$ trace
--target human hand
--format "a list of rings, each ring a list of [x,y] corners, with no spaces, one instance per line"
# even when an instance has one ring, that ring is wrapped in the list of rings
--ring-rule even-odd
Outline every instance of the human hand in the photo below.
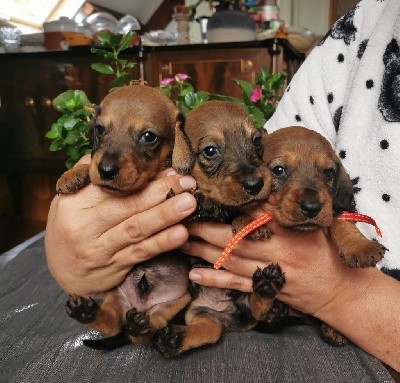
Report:
[[[364,273],[359,269],[351,269],[340,261],[337,248],[326,236],[322,230],[311,232],[302,232],[284,229],[272,221],[267,225],[273,234],[271,238],[265,241],[252,241],[243,239],[229,256],[223,265],[225,270],[202,269],[198,268],[192,270],[189,275],[192,280],[203,285],[225,288],[231,288],[246,292],[252,292],[252,276],[257,267],[263,268],[272,263],[278,263],[285,273],[286,283],[277,296],[278,299],[301,311],[315,315],[334,297],[343,293],[357,273]],[[191,239],[184,245],[183,250],[191,255],[200,257],[214,264],[226,245],[232,237],[231,227],[227,225],[204,222],[196,222],[189,225],[189,234],[197,239]]]
[[[53,199],[48,217],[45,240],[45,244],[48,267],[54,278],[66,292],[86,296],[105,291],[119,284],[125,277],[133,265],[161,253],[180,246],[188,239],[187,229],[178,222],[192,213],[196,206],[196,201],[190,193],[181,193],[195,187],[195,182],[192,177],[178,175],[170,169],[163,172],[141,192],[125,197],[115,196],[105,192],[90,184],[76,194],[57,196]],[[173,198],[165,199],[171,188],[177,193]],[[90,162],[90,158],[85,157],[80,163]]]

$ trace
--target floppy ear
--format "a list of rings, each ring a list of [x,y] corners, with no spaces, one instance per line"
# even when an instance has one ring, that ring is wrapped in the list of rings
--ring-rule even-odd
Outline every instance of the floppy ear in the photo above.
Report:
[[[346,211],[353,210],[352,208],[354,199],[353,186],[350,178],[346,171],[340,162],[337,166],[338,171],[337,172],[332,194],[333,196],[333,209],[336,214]]]
[[[184,132],[185,119],[183,114],[179,113],[177,119],[175,126],[175,139],[172,156],[172,166],[177,172],[182,173],[188,173],[192,170],[195,161],[194,154],[192,149],[188,138]]]
[[[91,121],[90,127],[88,133],[89,143],[92,149],[92,153],[94,153],[96,151],[98,143],[97,140],[94,127],[96,123],[96,120],[101,111],[100,106],[96,106],[95,109],[93,117]]]

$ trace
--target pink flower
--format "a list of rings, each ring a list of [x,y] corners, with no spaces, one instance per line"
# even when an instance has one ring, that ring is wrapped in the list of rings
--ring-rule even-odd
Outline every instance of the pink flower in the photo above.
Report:
[[[175,82],[175,78],[165,78],[161,80],[160,85],[163,86],[167,86],[174,82]]]
[[[260,100],[262,94],[262,90],[260,86],[256,86],[253,90],[252,94],[250,98],[251,101],[255,103],[256,102],[259,100]]]
[[[181,80],[179,81],[184,81],[190,78],[190,76],[185,73],[177,73],[175,76],[175,77],[177,81]]]

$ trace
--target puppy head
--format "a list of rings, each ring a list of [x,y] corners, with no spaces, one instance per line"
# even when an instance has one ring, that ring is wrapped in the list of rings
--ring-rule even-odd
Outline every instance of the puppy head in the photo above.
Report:
[[[230,102],[220,101],[209,101],[190,111],[184,124],[177,124],[173,154],[172,158],[173,166],[179,172],[191,174],[197,181],[198,190],[207,198],[228,206],[241,206],[261,200],[265,200],[268,194],[270,185],[265,178],[266,173],[262,167],[262,156],[263,152],[262,135],[267,133],[256,129],[246,112],[238,105]]]
[[[351,181],[331,146],[327,140],[317,132],[301,127],[289,127],[274,132],[265,137],[264,160],[269,170],[272,181],[271,192],[268,203],[276,221],[283,226],[299,230],[314,230],[320,227],[327,227],[331,225],[334,214],[349,208],[353,196]]]
[[[89,174],[91,182],[110,192],[121,194],[126,194],[138,191],[146,185],[162,167],[170,165],[174,136],[175,124],[177,120],[178,110],[172,102],[158,90],[144,85],[128,85],[113,91],[104,98],[97,109],[90,134],[93,151]]]

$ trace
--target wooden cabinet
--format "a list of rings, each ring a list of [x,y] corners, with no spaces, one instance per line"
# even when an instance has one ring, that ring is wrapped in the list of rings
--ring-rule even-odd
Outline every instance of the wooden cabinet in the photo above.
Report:
[[[199,44],[186,46],[162,47],[152,50],[148,49],[144,56],[145,79],[152,85],[158,85],[163,78],[170,77],[178,73],[185,73],[189,75],[196,90],[203,90],[213,93],[228,95],[241,98],[241,91],[232,79],[235,78],[254,82],[256,72],[260,71],[261,67],[265,66],[271,71],[286,71],[290,80],[303,60],[303,56],[294,51],[285,40],[272,39],[259,42],[233,43],[207,44],[209,45]]]
[[[68,52],[50,52],[2,54],[0,60],[0,231],[5,237],[4,222],[10,223],[10,216],[17,219],[40,221],[44,227],[50,202],[54,194],[54,185],[58,177],[65,169],[63,152],[52,153],[48,149],[50,141],[44,137],[51,125],[60,115],[52,108],[52,101],[58,94],[69,89],[83,89],[93,103],[97,103],[104,97],[110,88],[110,77],[93,71],[90,67],[91,63],[100,61],[98,57],[90,53],[89,47],[78,47]],[[290,79],[303,60],[303,56],[294,51],[286,41],[273,39],[260,42],[232,43],[200,45],[156,47],[133,48],[126,53],[126,58],[139,64],[133,68],[133,76],[138,79],[143,76],[150,86],[158,86],[162,78],[181,73],[189,74],[196,89],[240,97],[240,91],[231,78],[237,78],[253,81],[256,72],[265,64],[271,71],[287,71]],[[0,235],[0,252],[4,249],[2,235]],[[18,230],[17,226],[11,224],[11,230]]]

